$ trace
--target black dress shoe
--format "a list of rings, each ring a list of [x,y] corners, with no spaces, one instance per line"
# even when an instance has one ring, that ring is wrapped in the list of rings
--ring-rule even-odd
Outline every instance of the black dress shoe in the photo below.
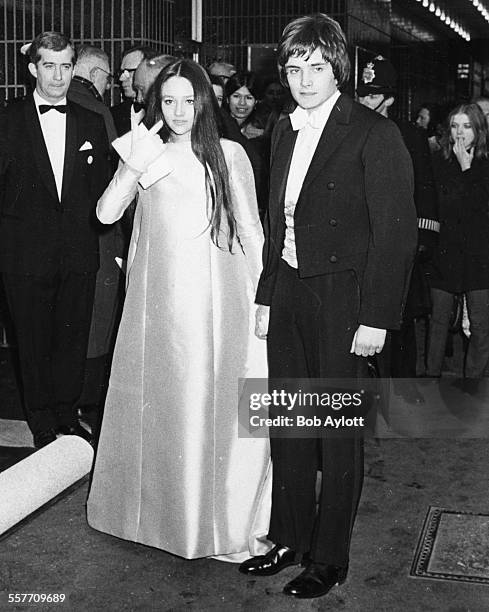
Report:
[[[52,429],[46,429],[48,430],[41,431],[33,434],[33,440],[35,448],[38,449],[42,448],[46,446],[52,442],[56,440],[56,432]]]
[[[268,576],[276,574],[287,567],[298,564],[295,551],[285,546],[276,545],[266,554],[250,558],[241,564],[239,568],[240,572],[245,574],[259,576]]]
[[[93,437],[91,433],[80,424],[79,423],[72,426],[61,426],[58,428],[58,432],[64,435],[73,435],[78,436],[84,439],[91,444],[93,443]]]
[[[297,577],[285,585],[283,592],[288,595],[301,599],[307,599],[319,597],[325,595],[335,586],[342,583],[346,580],[347,568],[341,568],[334,566],[319,566],[314,563],[310,563],[306,569]]]

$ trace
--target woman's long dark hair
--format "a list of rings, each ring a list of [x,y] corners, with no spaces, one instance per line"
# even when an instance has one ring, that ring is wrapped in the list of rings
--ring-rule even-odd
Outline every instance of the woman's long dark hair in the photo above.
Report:
[[[219,114],[219,108],[206,72],[200,65],[191,60],[185,59],[180,59],[163,69],[157,77],[148,103],[148,107],[144,122],[149,129],[160,119],[164,120],[161,107],[162,99],[161,93],[163,84],[172,77],[177,76],[185,78],[191,83],[194,93],[194,118],[191,134],[191,142],[192,150],[204,167],[206,187],[211,197],[211,204],[209,218],[209,222],[211,229],[211,238],[215,245],[219,247],[219,236],[224,216],[228,231],[227,240],[228,249],[231,253],[233,242],[236,235],[236,225],[229,185],[229,174],[223,151],[220,143]],[[170,133],[169,128],[165,124],[159,134],[166,143],[169,139]]]
[[[261,96],[258,79],[257,75],[254,72],[242,71],[236,73],[228,79],[225,85],[224,91],[226,99],[236,91],[242,87],[247,87],[251,94],[258,100]]]
[[[488,157],[488,131],[485,117],[479,106],[475,103],[463,103],[454,108],[448,115],[448,122],[447,129],[441,143],[442,151],[444,159],[449,159],[453,152],[453,142],[450,128],[453,117],[458,114],[463,114],[467,115],[474,133],[474,139],[473,143],[474,151],[474,157],[478,159]]]

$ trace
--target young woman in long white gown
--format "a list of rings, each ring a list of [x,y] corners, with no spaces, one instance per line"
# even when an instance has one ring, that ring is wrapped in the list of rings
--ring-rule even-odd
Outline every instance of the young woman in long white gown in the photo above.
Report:
[[[219,139],[213,90],[202,67],[189,60],[179,60],[161,72],[155,84],[145,123],[153,128],[148,131],[133,120],[131,150],[97,205],[97,215],[104,224],[118,220],[137,193],[138,200],[128,260],[127,294],[117,339],[103,421],[88,504],[88,520],[91,527],[122,538],[153,546],[186,558],[227,555],[226,559],[237,561],[266,551],[270,498],[270,465],[268,439],[238,438],[238,378],[267,376],[265,342],[254,337],[254,293],[261,269],[262,232],[258,214],[252,169],[244,150],[234,142]]]

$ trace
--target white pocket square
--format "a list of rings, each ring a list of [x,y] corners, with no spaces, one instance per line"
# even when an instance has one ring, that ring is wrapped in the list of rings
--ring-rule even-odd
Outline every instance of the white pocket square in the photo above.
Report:
[[[88,141],[85,141],[83,145],[80,147],[79,151],[92,150],[93,148],[92,144]]]

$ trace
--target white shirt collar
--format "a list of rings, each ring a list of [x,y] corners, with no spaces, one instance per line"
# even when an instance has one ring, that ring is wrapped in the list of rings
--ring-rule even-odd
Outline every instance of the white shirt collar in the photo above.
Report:
[[[341,95],[341,91],[337,91],[332,95],[318,107],[309,113],[308,111],[298,106],[289,116],[293,130],[299,130],[308,125],[316,129],[323,129],[330,115],[334,105],[340,96]]]
[[[60,101],[55,103],[54,105],[47,101],[38,93],[36,89],[35,89],[33,93],[34,100],[37,108],[42,104],[51,105],[49,106],[66,105],[67,103],[67,98],[65,97],[61,100]]]

